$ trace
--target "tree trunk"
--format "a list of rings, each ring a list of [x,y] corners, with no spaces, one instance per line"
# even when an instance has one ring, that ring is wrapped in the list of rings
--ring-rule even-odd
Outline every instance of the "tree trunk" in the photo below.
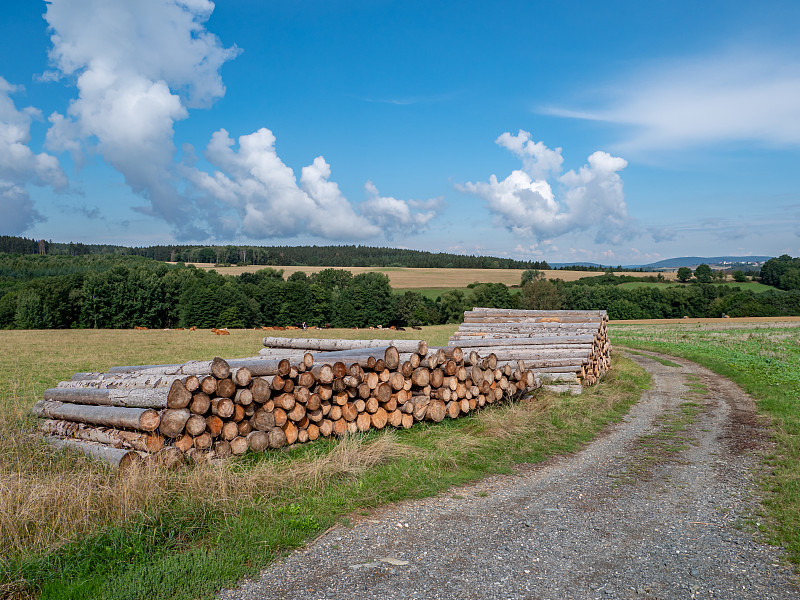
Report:
[[[101,460],[110,464],[123,470],[142,463],[142,456],[135,451],[122,448],[116,448],[100,444],[93,443],[75,439],[53,437],[51,436],[44,436],[45,441],[58,448],[67,448],[81,452],[93,458]]]
[[[96,442],[120,448],[124,448],[143,452],[154,453],[160,451],[164,446],[165,442],[163,437],[156,433],[143,433],[99,427],[69,421],[48,419],[40,423],[39,428],[42,433],[68,438],[72,438],[90,442]]]
[[[52,401],[40,400],[34,407],[33,412],[36,416],[60,420],[74,421],[123,429],[131,429],[141,431],[154,431],[159,427],[160,419],[158,412],[150,409],[68,404]]]

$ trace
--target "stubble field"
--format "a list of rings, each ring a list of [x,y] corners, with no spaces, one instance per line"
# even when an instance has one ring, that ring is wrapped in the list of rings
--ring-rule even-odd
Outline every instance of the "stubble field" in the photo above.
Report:
[[[524,270],[516,269],[468,269],[434,268],[374,267],[349,267],[341,269],[350,271],[355,275],[367,272],[378,272],[386,274],[389,278],[391,286],[395,289],[434,288],[463,288],[472,283],[502,283],[508,286],[519,285]],[[253,272],[267,267],[261,265],[217,267],[210,263],[192,263],[198,268],[213,269],[222,274],[235,276],[247,272]],[[581,278],[602,275],[604,272],[588,271],[544,270],[545,278],[557,278],[567,281],[574,281]],[[284,271],[285,278],[298,270],[310,274],[329,268],[338,268],[340,267],[280,266],[268,267]],[[663,276],[668,279],[674,279],[677,273],[663,272]],[[634,273],[638,276],[658,275],[654,273]]]

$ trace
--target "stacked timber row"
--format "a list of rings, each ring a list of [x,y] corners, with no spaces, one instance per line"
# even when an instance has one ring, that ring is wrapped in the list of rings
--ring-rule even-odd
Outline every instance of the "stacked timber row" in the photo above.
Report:
[[[450,338],[449,345],[482,352],[494,352],[500,364],[521,361],[542,379],[557,382],[575,381],[587,385],[596,383],[611,366],[611,346],[607,334],[608,317],[605,311],[555,311],[476,308],[465,313],[464,321],[455,334]]]
[[[119,466],[145,459],[177,464],[188,458],[198,462],[314,440],[321,437],[389,427],[409,428],[417,421],[442,421],[512,397],[537,386],[533,373],[508,363],[499,365],[493,353],[482,359],[474,350],[465,357],[460,347],[429,349],[424,341],[371,344],[364,348],[340,340],[340,349],[313,354],[303,349],[286,352],[279,358],[263,356],[243,359],[199,361],[182,364],[111,368],[108,373],[79,373],[45,393],[33,412],[44,419],[39,428],[56,445],[75,448]]]

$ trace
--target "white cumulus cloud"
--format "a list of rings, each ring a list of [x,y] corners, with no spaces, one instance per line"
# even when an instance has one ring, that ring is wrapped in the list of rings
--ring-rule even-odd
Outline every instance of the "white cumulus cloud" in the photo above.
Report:
[[[381,228],[390,240],[397,234],[412,234],[423,230],[436,215],[441,206],[442,200],[438,198],[425,201],[403,200],[388,196],[381,196],[380,192],[372,181],[368,181],[364,187],[368,198],[358,206],[362,214]]]
[[[331,169],[323,157],[317,157],[312,164],[302,168],[299,186],[292,169],[283,163],[275,149],[275,137],[269,129],[263,128],[254,133],[238,137],[238,150],[234,148],[235,142],[224,129],[214,133],[204,156],[218,169],[212,174],[190,167],[183,172],[204,195],[238,213],[242,231],[251,238],[258,239],[295,236],[304,232],[328,239],[359,240],[377,236],[381,230],[356,212],[334,181],[330,181]]]
[[[0,232],[11,234],[19,234],[36,222],[43,219],[36,210],[27,188],[28,184],[43,186],[50,186],[57,190],[67,189],[68,181],[56,158],[46,153],[34,153],[29,146],[31,136],[30,131],[32,120],[41,117],[40,112],[32,106],[19,110],[12,99],[11,94],[21,90],[0,77],[0,212],[3,216],[0,226]]]
[[[76,77],[78,97],[70,103],[66,115],[55,113],[49,118],[52,124],[47,137],[48,148],[76,153],[87,143],[94,146],[107,162],[121,172],[132,189],[151,203],[144,211],[162,218],[177,229],[196,234],[192,208],[177,191],[174,175],[173,123],[188,116],[188,108],[208,106],[226,91],[219,72],[223,63],[237,55],[238,49],[223,47],[219,39],[203,28],[215,5],[208,1],[144,0],[133,2],[101,0],[51,0],[44,15],[50,27],[52,46],[50,57],[60,76]]]
[[[130,188],[149,203],[136,209],[167,221],[180,239],[229,239],[243,234],[253,239],[282,238],[305,234],[333,240],[361,240],[378,236],[384,226],[390,233],[407,226],[423,226],[433,215],[432,208],[376,195],[362,205],[368,216],[362,215],[343,195],[337,183],[331,180],[331,167],[321,155],[301,170],[299,179],[276,153],[274,134],[265,127],[234,141],[225,129],[219,129],[212,136],[204,154],[213,167],[209,172],[198,167],[191,147],[185,144],[183,161],[177,164],[174,137],[175,122],[188,118],[190,109],[207,107],[226,93],[220,72],[224,63],[239,54],[236,47],[228,48],[204,27],[215,7],[209,0],[50,0],[45,17],[50,28],[52,45],[50,57],[54,70],[44,74],[42,80],[74,79],[78,93],[64,113],[52,113],[46,143],[51,150],[70,153],[79,165],[87,153],[96,152],[123,175]]]
[[[634,228],[625,203],[623,182],[618,173],[628,165],[625,160],[600,151],[593,153],[588,159],[588,163],[577,171],[571,170],[559,176],[562,162],[561,149],[551,150],[540,142],[533,142],[529,133],[521,130],[517,137],[505,132],[495,142],[509,149],[523,160],[523,169],[514,170],[502,181],[492,174],[488,182],[457,184],[456,189],[482,197],[499,223],[518,236],[535,238],[541,241],[576,231],[594,230],[596,243],[618,243],[632,236]],[[556,180],[558,197],[547,178]]]

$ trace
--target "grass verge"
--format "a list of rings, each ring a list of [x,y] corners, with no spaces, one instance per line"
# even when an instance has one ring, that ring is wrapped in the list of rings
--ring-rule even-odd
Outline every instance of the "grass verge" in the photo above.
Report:
[[[667,326],[629,325],[615,325],[610,327],[611,340],[616,344],[684,357],[734,381],[756,400],[759,414],[769,419],[775,443],[775,452],[767,457],[771,472],[762,479],[765,492],[763,503],[769,522],[771,540],[782,545],[796,568],[800,567],[800,326],[753,327],[743,323],[736,327],[716,324],[676,324]]]
[[[618,359],[606,380],[577,397],[543,393],[532,400],[486,410],[455,421],[318,442],[284,452],[250,455],[218,465],[171,471],[150,467],[122,474],[80,457],[56,453],[23,435],[33,427],[24,415],[35,398],[18,400],[16,422],[4,417],[0,431],[6,443],[16,434],[17,450],[2,450],[0,462],[0,593],[11,598],[208,598],[222,586],[228,586],[313,537],[354,511],[366,511],[383,503],[426,496],[495,473],[509,473],[516,463],[540,461],[553,454],[575,451],[610,421],[618,420],[639,397],[650,377],[630,360]],[[67,345],[61,358],[74,373],[74,354],[100,351]],[[27,385],[36,390],[43,383],[32,381],[34,367],[19,365],[29,379]],[[148,362],[161,359],[153,352],[149,361],[120,360],[114,362]]]

